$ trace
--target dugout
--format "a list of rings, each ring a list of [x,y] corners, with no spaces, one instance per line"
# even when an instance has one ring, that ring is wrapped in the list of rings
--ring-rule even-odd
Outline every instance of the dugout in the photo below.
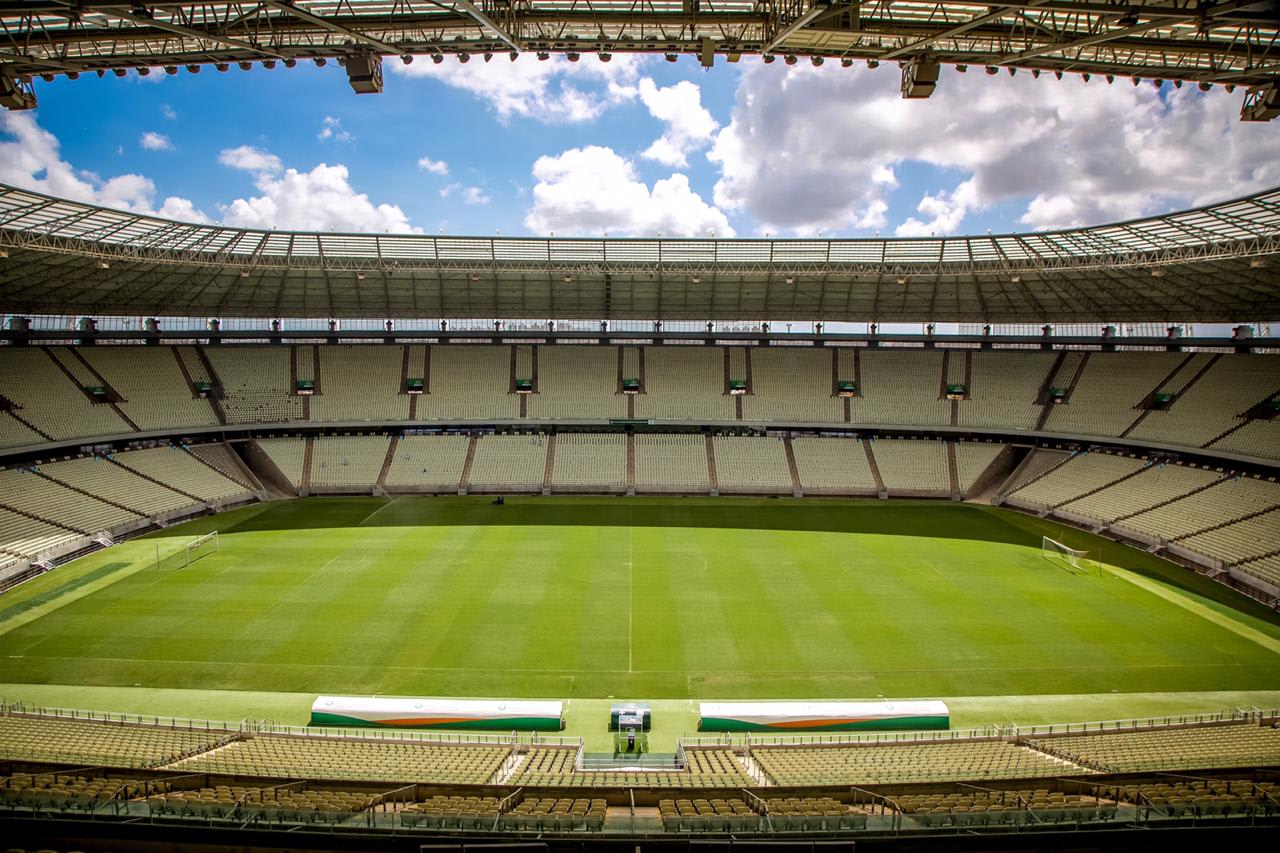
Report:
[[[405,697],[366,697],[320,696],[313,703],[310,724],[316,726],[458,729],[510,731],[561,731],[564,727],[563,703],[559,701],[440,699]]]
[[[949,710],[945,703],[938,701],[904,701],[900,702],[746,702],[700,703],[699,730],[709,732],[775,731],[779,732],[940,730],[949,729]]]

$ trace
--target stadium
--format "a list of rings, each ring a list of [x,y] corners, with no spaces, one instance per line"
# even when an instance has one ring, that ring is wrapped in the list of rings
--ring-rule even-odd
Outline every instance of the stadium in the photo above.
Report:
[[[188,221],[0,182],[0,828],[12,849],[514,850],[591,849],[1133,849],[1191,842],[1270,848],[1280,825],[1280,344],[1280,188],[1110,224],[965,236],[871,237],[462,236],[261,228]],[[1276,70],[1229,38],[1264,41],[1277,25],[1267,4],[1217,4],[1196,31],[1172,6],[1116,21],[1102,5],[1063,0],[1002,7],[896,2],[878,11],[819,4],[613,6],[263,3],[216,20],[183,3],[0,11],[27,36],[21,51],[0,51],[0,95],[11,109],[34,107],[38,77],[339,58],[356,92],[382,90],[381,57],[581,52],[764,57],[900,62],[904,97],[928,95],[941,64],[1135,77],[1247,88],[1242,117],[1270,119]],[[1044,33],[1076,6],[1075,35]]]

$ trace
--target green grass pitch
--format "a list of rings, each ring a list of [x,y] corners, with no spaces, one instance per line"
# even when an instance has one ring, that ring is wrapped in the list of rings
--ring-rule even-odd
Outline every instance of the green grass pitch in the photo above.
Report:
[[[1008,511],[970,505],[915,502],[724,499],[509,498],[504,508],[475,498],[313,498],[261,505],[179,527],[93,555],[0,596],[0,696],[6,683],[415,695],[640,699],[851,698],[1275,690],[1280,684],[1280,627],[1274,617],[1190,573],[1142,552]],[[155,554],[217,526],[222,549],[184,569],[154,569]],[[1073,575],[1040,556],[1045,532],[1120,568]]]

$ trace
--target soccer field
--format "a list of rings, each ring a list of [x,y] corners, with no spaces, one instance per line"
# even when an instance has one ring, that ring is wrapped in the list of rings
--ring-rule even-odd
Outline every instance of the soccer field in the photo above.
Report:
[[[931,503],[720,499],[513,498],[500,508],[484,498],[328,498],[253,507],[123,544],[17,588],[0,601],[0,682],[310,692],[573,698],[846,698],[1268,690],[1280,684],[1280,628],[1259,611],[1235,611],[1213,585],[1144,553],[1017,514],[980,506]],[[1049,533],[1125,569],[1073,574],[1041,557],[1041,534]],[[222,549],[186,568],[154,568],[155,554],[217,525]]]

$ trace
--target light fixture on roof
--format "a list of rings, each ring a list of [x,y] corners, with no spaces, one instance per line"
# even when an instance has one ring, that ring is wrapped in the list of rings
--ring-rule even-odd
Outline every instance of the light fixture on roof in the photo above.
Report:
[[[444,60],[444,56],[440,53],[436,53],[431,56],[433,63],[438,64],[442,63]]]
[[[317,67],[325,67],[327,63],[326,58],[322,57],[316,57],[312,60]]]
[[[1212,89],[1213,85],[1211,82],[1206,81],[1202,81],[1197,85],[1200,91],[1206,92]]]
[[[821,66],[824,62],[824,57],[815,55],[810,57],[811,64],[815,67]]]
[[[245,269],[241,269],[239,272],[239,277],[243,279],[247,279],[250,275],[249,271]]]
[[[491,62],[493,58],[492,52],[486,51],[483,55],[483,61],[487,63]]]
[[[790,66],[794,66],[797,62],[797,58],[795,54],[787,54],[784,58],[785,63]]]
[[[519,52],[514,50],[513,50],[508,53],[509,61],[514,62],[519,58]]]
[[[599,61],[606,63],[610,61],[612,57],[610,53],[602,51],[598,54]]]
[[[1149,271],[1152,278],[1161,278],[1165,276],[1165,271],[1161,268],[1154,268]]]
[[[169,65],[164,67],[164,72],[168,75],[172,76],[177,74],[178,70],[177,66]]]
[[[968,67],[966,64],[956,64],[955,67],[956,72],[961,73],[967,73]]]
[[[874,59],[868,59],[866,64],[869,69],[876,69],[879,65],[879,61]]]
[[[144,77],[149,76],[150,72],[150,68],[146,66],[142,66],[136,69],[139,76]]]
[[[10,256],[6,249],[0,248],[0,259],[6,259]]]
[[[107,261],[99,260],[96,265],[99,269],[105,270],[110,268],[110,264]]]
[[[411,54],[406,53],[401,56],[401,60],[404,65],[408,65],[412,63],[414,58]]]
[[[297,66],[297,61],[293,58],[288,58],[284,60],[284,64],[286,68],[293,68]]]
[[[764,54],[762,57],[762,61],[766,64],[770,64],[774,62],[776,58],[773,54]]]
[[[853,64],[853,60],[847,57],[841,59],[841,66],[845,68],[850,68]]]
[[[121,78],[125,77],[127,73],[126,69],[122,68],[116,68],[112,70],[114,75]]]
[[[220,72],[225,72],[229,70],[229,64],[224,62],[219,63],[215,63],[215,69]],[[318,64],[323,62],[323,60],[318,60]]]
[[[1021,282],[1021,276],[1018,274],[1013,274],[1010,278],[1011,283],[1015,283],[1016,284]]]
[[[696,274],[691,277],[691,281],[693,284],[697,284],[701,283],[701,277]]]
[[[998,68],[994,66],[989,65],[984,68],[986,74],[993,76],[998,73]]]
[[[364,281],[367,275],[363,272],[356,272],[356,279],[359,281]]]
[[[273,59],[267,59],[262,62],[263,67],[269,70],[276,68],[276,61]]]
[[[905,286],[908,280],[906,276],[899,276],[896,280],[897,284],[901,286]]]
[[[66,71],[66,77],[70,80],[78,80],[80,75],[78,71]]]
[[[786,284],[791,285],[795,283],[795,279],[794,275],[786,275],[784,280]]]
[[[566,53],[566,58],[571,62],[577,62],[580,58],[580,53],[570,51]]]
[[[1258,269],[1266,267],[1266,262],[1264,258],[1256,257],[1250,260],[1250,267],[1254,269]]]
[[[469,277],[471,282],[478,282],[480,277],[475,273],[471,273]]]
[[[242,60],[237,63],[238,67],[243,71],[250,71],[253,66],[252,62]]]
[[[678,54],[672,53],[667,53],[663,56],[667,62],[673,63],[677,61],[679,57]],[[766,59],[766,61],[773,61],[770,59]]]
[[[537,59],[540,61],[545,61],[549,60],[550,56],[549,52],[542,51],[537,52]]]

